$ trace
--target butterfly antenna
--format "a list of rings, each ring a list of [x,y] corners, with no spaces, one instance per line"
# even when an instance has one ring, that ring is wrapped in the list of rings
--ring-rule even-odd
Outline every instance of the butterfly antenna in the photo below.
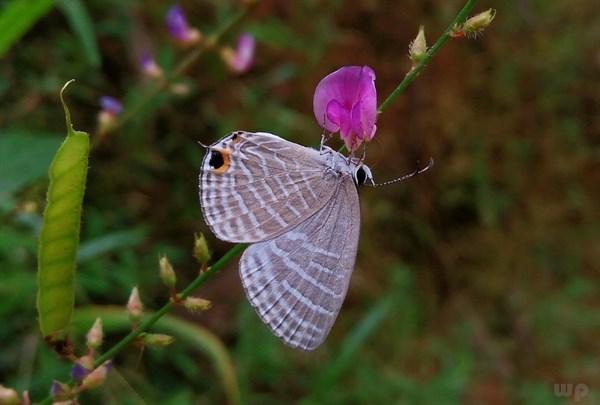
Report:
[[[365,183],[366,186],[377,187],[384,186],[404,181],[414,177],[425,172],[431,168],[434,164],[433,158],[430,158],[429,162],[426,166],[422,168],[418,168],[413,172],[395,179],[381,183],[377,183],[367,184]],[[417,160],[417,166],[420,164]]]
[[[197,141],[198,144],[204,148],[207,149],[209,148],[209,146],[202,143],[203,142]]]

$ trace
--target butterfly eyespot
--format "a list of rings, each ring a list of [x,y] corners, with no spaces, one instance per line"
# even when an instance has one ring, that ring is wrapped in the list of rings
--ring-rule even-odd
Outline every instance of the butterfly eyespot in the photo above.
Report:
[[[235,144],[241,141],[241,132],[237,132],[233,134],[231,138],[232,143]]]
[[[229,152],[224,150],[212,149],[209,161],[209,165],[213,170],[214,173],[224,173],[229,167],[230,158],[229,157]]]

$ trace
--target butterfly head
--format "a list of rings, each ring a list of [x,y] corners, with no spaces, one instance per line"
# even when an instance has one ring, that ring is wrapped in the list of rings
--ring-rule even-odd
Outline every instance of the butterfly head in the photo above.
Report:
[[[354,168],[353,177],[354,182],[356,186],[360,186],[366,184],[373,185],[374,183],[373,176],[369,167],[363,164],[359,164]]]

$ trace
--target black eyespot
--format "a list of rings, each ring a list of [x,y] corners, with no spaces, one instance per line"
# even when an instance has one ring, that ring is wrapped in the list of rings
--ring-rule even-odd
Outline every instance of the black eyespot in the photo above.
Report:
[[[367,174],[363,167],[359,167],[356,171],[355,176],[355,181],[358,186],[363,185],[365,182],[367,178]]]
[[[239,135],[238,133],[234,133],[232,136],[232,141],[236,141],[237,140]]]
[[[221,152],[216,150],[212,150],[209,162],[209,164],[212,168],[217,169],[223,166],[224,162],[224,160],[223,156]]]

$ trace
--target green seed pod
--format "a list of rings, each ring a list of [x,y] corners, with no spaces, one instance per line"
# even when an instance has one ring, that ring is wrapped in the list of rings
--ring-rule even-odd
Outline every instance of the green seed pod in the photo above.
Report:
[[[68,108],[63,97],[64,90],[73,80],[64,85],[60,93],[61,102],[64,108],[67,128],[67,136],[55,155],[49,169],[49,185],[47,195],[47,203],[44,213],[38,248],[38,287],[37,304],[41,333],[48,339],[52,341],[63,339],[71,318],[74,304],[74,277],[79,238],[82,206],[88,167],[89,146],[89,136],[86,132],[75,131],[72,125]]]

